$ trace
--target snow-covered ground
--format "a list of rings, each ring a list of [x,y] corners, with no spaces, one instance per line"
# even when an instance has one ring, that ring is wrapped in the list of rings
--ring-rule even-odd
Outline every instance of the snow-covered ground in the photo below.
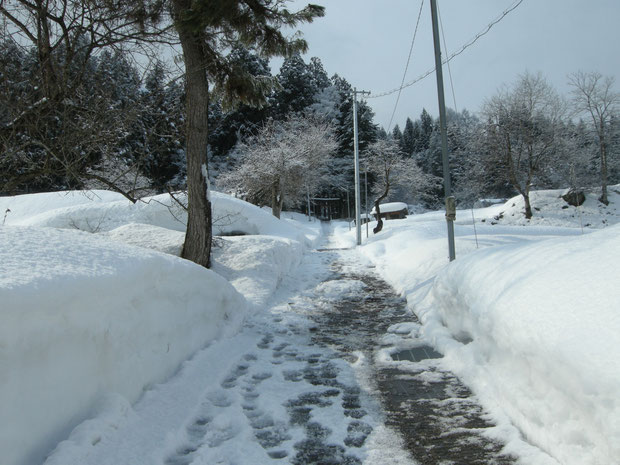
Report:
[[[447,233],[442,213],[429,213],[387,222],[381,235],[365,238],[361,251],[390,283],[407,297],[410,309],[419,316],[422,324],[400,338],[397,347],[409,347],[429,342],[445,355],[443,363],[470,386],[503,429],[508,451],[519,453],[525,463],[596,464],[616,464],[620,453],[620,289],[618,278],[618,262],[620,258],[620,186],[613,186],[608,207],[597,202],[597,192],[590,193],[585,204],[577,208],[568,206],[560,197],[560,191],[536,191],[532,197],[534,216],[529,222],[522,216],[523,204],[519,197],[497,206],[471,211],[459,211],[455,227],[457,260],[447,267]],[[355,236],[342,227],[340,245],[353,245]],[[540,454],[522,443],[522,438],[541,449]]]
[[[203,420],[191,417],[196,402],[202,399],[215,425],[209,464],[223,457],[238,457],[237,463],[262,463],[237,418],[244,418],[242,399],[237,416],[227,419],[217,409],[235,410],[235,400],[195,384],[196,379],[212,378],[215,385],[242,365],[252,367],[235,377],[248,380],[257,393],[278,390],[278,383],[260,379],[265,368],[260,360],[239,360],[253,348],[261,326],[288,319],[303,326],[288,310],[285,296],[302,283],[317,284],[316,292],[326,298],[345,292],[364,292],[352,283],[325,282],[325,264],[300,265],[305,250],[319,243],[321,225],[297,214],[281,220],[239,200],[214,193],[217,237],[212,272],[177,258],[183,240],[184,214],[166,194],[134,205],[116,194],[99,191],[88,193],[56,193],[0,198],[0,400],[0,448],[6,465],[37,465],[49,454],[48,464],[86,463],[95,445],[106,443],[117,429],[136,427],[126,440],[138,448],[127,448],[126,463],[144,463],[130,451],[157,449],[162,453],[183,441],[161,428],[166,425],[180,432]],[[448,265],[445,221],[441,211],[385,222],[381,234],[364,239],[360,258],[375,263],[377,271],[407,298],[410,309],[420,317],[421,324],[400,325],[389,334],[391,346],[378,354],[392,364],[389,352],[429,342],[445,355],[441,362],[470,386],[498,425],[496,432],[523,464],[615,464],[620,453],[620,290],[617,284],[617,261],[620,257],[620,185],[610,188],[610,206],[601,206],[593,193],[581,208],[567,207],[556,190],[533,193],[534,219],[523,220],[519,198],[485,209],[458,211],[456,226],[457,261]],[[368,464],[383,453],[390,463],[405,463],[394,447],[387,456],[381,446],[380,425],[373,425],[378,433],[364,446]],[[330,240],[342,246],[353,246],[356,234],[343,222]],[[354,383],[352,371],[341,365],[342,384]],[[276,417],[282,407],[268,403],[259,406]],[[285,300],[274,310],[272,298],[279,292]],[[137,425],[152,425],[147,436]],[[239,330],[252,317],[252,329]],[[194,353],[175,376],[169,376]],[[175,408],[165,400],[177,396]]]
[[[183,361],[210,342],[238,331],[249,309],[256,310],[275,289],[281,277],[293,270],[301,259],[304,248],[312,245],[320,235],[317,223],[280,221],[258,208],[225,195],[213,193],[216,232],[248,235],[217,238],[214,249],[214,272],[178,258],[183,241],[184,211],[166,194],[133,204],[114,192],[94,191],[38,194],[0,198],[3,220],[0,229],[0,399],[0,447],[3,464],[40,464],[47,453],[79,423],[93,415],[99,404],[113,392],[132,404],[152,385],[173,375]]]

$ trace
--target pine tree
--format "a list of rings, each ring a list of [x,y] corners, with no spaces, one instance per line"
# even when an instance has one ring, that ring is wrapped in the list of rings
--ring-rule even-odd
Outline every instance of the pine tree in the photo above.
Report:
[[[169,187],[176,188],[183,184],[183,180],[185,173],[185,153],[183,147],[184,138],[183,113],[182,102],[184,98],[181,86],[176,82],[167,83],[167,71],[164,64],[157,60],[145,79],[145,88],[141,95],[140,102],[141,111],[139,124],[136,128],[140,142],[137,156],[141,170],[151,181],[152,187],[158,192],[163,192]]]
[[[187,96],[186,103],[187,133],[186,140],[188,202],[188,218],[187,231],[182,256],[206,267],[210,265],[212,228],[211,207],[208,190],[208,168],[207,157],[208,135],[209,81],[215,82],[215,88],[222,96],[224,105],[231,105],[236,99],[248,104],[260,105],[264,103],[266,94],[273,88],[273,81],[254,77],[248,72],[230,65],[223,54],[226,48],[238,43],[256,47],[263,56],[290,55],[307,49],[307,43],[296,36],[288,40],[278,28],[285,26],[293,27],[301,22],[311,22],[315,17],[324,16],[324,8],[311,4],[297,12],[290,12],[277,0],[223,0],[208,2],[197,0],[170,0],[173,25],[178,34],[184,58]]]
[[[396,124],[393,129],[391,135],[392,140],[400,147],[398,148],[402,148],[403,142],[403,135],[401,130],[398,124]]]
[[[273,114],[277,119],[285,119],[290,113],[299,114],[315,102],[315,97],[320,90],[315,79],[313,67],[305,63],[301,55],[298,53],[285,59],[277,76],[277,80],[281,88],[277,90],[271,102]]]
[[[423,109],[420,118],[420,128],[421,132],[420,143],[420,150],[425,150],[429,148],[430,141],[433,130],[434,124],[433,119],[425,109]]]
[[[211,157],[218,157],[220,162],[225,162],[228,154],[239,141],[251,135],[256,134],[269,115],[270,110],[269,106],[254,106],[241,103],[224,112],[222,102],[213,97],[209,109],[209,145]],[[254,51],[236,44],[226,58],[236,67],[258,79],[271,79],[270,67],[267,60],[261,57]]]
[[[401,145],[401,149],[407,156],[411,156],[414,152],[415,148],[415,140],[414,125],[411,119],[407,118],[403,132],[402,137]]]
[[[315,88],[317,93],[322,91],[332,85],[321,61],[318,57],[312,57],[308,65],[312,78],[312,83]]]

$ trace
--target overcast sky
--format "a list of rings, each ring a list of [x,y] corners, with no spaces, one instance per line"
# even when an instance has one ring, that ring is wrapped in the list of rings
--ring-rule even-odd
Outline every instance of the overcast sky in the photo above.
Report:
[[[620,0],[524,0],[521,4],[474,44],[450,62],[457,108],[477,112],[486,98],[491,97],[502,84],[510,84],[527,70],[534,72],[541,71],[560,93],[567,94],[566,75],[577,70],[594,71],[616,77],[616,90],[620,92]],[[300,28],[311,47],[306,57],[319,56],[329,76],[337,73],[346,78],[354,87],[377,94],[399,87],[402,79],[420,7],[421,0],[312,0],[326,7],[326,16]],[[459,49],[513,4],[516,0],[439,0],[439,5],[448,54]],[[435,73],[409,88],[403,89],[392,125],[397,124],[402,128],[407,117],[417,118],[424,107],[434,116],[438,115]],[[430,0],[425,0],[410,63],[405,82],[410,82],[434,66]],[[387,129],[398,94],[367,100],[376,113],[375,122]],[[455,107],[450,85],[448,70],[444,65],[444,75],[447,107]],[[294,5],[298,7],[310,2],[295,0]],[[272,72],[278,73],[279,63],[274,62]]]

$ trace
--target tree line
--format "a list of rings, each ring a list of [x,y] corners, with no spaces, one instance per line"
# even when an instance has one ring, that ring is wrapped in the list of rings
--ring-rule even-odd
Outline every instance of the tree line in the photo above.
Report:
[[[2,109],[0,132],[5,167],[24,181],[13,180],[10,186],[35,184],[43,173],[49,178],[63,177],[70,181],[66,187],[80,186],[76,173],[88,173],[92,161],[109,150],[108,139],[100,140],[95,134],[115,131],[115,126],[105,121],[110,108],[105,100],[99,108],[84,104],[93,93],[83,82],[93,58],[106,50],[127,47],[138,49],[154,46],[178,46],[181,50],[184,84],[184,110],[187,207],[187,230],[181,256],[209,268],[212,237],[212,215],[208,181],[209,171],[207,148],[209,124],[208,111],[211,93],[216,93],[226,106],[237,102],[260,106],[275,84],[274,79],[254,76],[228,60],[227,52],[236,45],[252,48],[262,57],[287,56],[307,51],[307,42],[299,35],[282,32],[281,28],[291,28],[324,15],[324,7],[310,4],[296,11],[290,11],[282,0],[213,0],[138,0],[134,2],[120,2],[113,0],[6,0],[0,3],[0,40],[3,46],[13,46],[35,56],[33,75],[37,84],[24,87],[30,102],[22,106],[22,96],[13,94],[7,112]],[[115,187],[107,178],[96,173],[89,173],[90,177]],[[84,144],[77,135],[81,133],[89,137]],[[5,70],[16,71],[6,67],[0,79],[6,82]],[[129,105],[118,113],[123,114],[132,109]],[[24,80],[11,81],[19,88]],[[33,163],[36,169],[25,173]],[[124,137],[127,132],[122,131],[117,137]],[[132,194],[120,189],[131,199]]]
[[[601,186],[600,202],[607,204],[607,185],[620,182],[620,96],[613,88],[614,80],[595,72],[579,72],[567,76],[571,91],[568,97],[561,96],[541,74],[524,73],[511,84],[505,86],[485,101],[479,114],[474,115],[465,110],[458,112],[447,110],[448,149],[454,192],[460,205],[470,205],[479,198],[505,198],[520,193],[525,202],[525,217],[532,217],[529,195],[531,189],[583,188]],[[442,171],[438,122],[424,110],[416,121],[407,118],[403,131],[397,125],[389,136],[399,147],[403,155],[414,160],[428,177],[441,177]],[[426,201],[438,205],[443,199],[442,187],[437,182],[429,184],[435,191],[428,191]]]
[[[323,8],[312,4],[293,13],[279,0],[204,2],[197,0],[142,1],[127,5],[107,0],[7,0],[0,4],[0,117],[0,194],[103,187],[116,190],[134,202],[147,193],[188,190],[188,231],[183,256],[208,267],[210,258],[211,216],[208,181],[260,205],[270,205],[274,213],[303,205],[310,196],[343,198],[353,191],[353,143],[352,86],[338,73],[329,77],[319,58],[302,59],[308,44],[297,36],[284,35],[280,30],[324,15]],[[528,192],[533,188],[601,186],[601,202],[607,203],[607,184],[620,182],[618,100],[611,77],[579,72],[568,77],[573,91],[568,99],[561,98],[540,74],[525,74],[487,100],[479,115],[448,110],[448,138],[454,190],[460,205],[470,205],[480,197],[506,197],[520,192],[526,201],[526,216],[532,215]],[[425,110],[388,134],[374,123],[372,109],[364,100],[358,104],[359,139],[363,167],[375,200],[399,200],[435,208],[444,203],[438,122]],[[175,45],[181,48],[181,73],[172,74],[154,50]],[[268,59],[279,54],[286,58],[274,77]],[[138,65],[136,52],[147,52],[149,65]]]

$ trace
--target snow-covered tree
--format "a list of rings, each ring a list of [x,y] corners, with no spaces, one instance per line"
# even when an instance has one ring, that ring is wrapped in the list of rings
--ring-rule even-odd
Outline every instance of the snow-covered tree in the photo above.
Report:
[[[380,217],[380,203],[384,200],[389,198],[390,193],[396,189],[414,196],[427,190],[429,179],[423,172],[414,160],[404,155],[398,141],[389,138],[379,140],[370,145],[364,154],[362,164],[374,177],[376,181],[371,192],[375,198],[374,205],[378,224],[373,230],[375,234],[382,230],[383,223]]]
[[[489,157],[487,162],[501,166],[511,184],[523,197],[525,205],[525,217],[529,219],[532,215],[529,193],[534,183],[557,152],[558,142],[562,135],[565,106],[563,101],[540,73],[533,75],[525,72],[511,88],[499,92],[484,105],[483,113],[486,123],[483,141],[487,148]]]
[[[414,125],[413,121],[409,118],[407,118],[402,134],[401,147],[404,153],[408,156],[412,156],[415,150],[416,142],[416,137]]]
[[[307,117],[293,116],[284,121],[269,120],[257,134],[239,145],[237,149],[241,156],[241,162],[235,170],[220,176],[219,184],[245,197],[249,200],[262,205],[271,204],[273,215],[279,218],[284,204],[292,206],[317,189],[323,181],[330,157],[336,148],[336,143],[331,130],[325,123]]]
[[[620,104],[620,94],[612,89],[614,82],[614,77],[604,77],[598,72],[587,73],[580,71],[569,76],[569,84],[573,87],[572,96],[572,103],[577,114],[586,114],[590,119],[592,131],[596,134],[598,144],[600,160],[600,171],[601,193],[599,200],[604,204],[608,204],[607,192],[609,147],[611,142],[611,124],[613,117],[617,115]]]
[[[321,89],[318,88],[313,75],[313,69],[306,63],[299,53],[285,59],[277,76],[277,80],[280,87],[275,93],[271,102],[273,114],[277,119],[286,119],[290,113],[300,113],[315,102],[315,97]]]
[[[423,109],[420,118],[420,136],[419,149],[424,150],[429,148],[431,136],[434,130],[435,124],[432,117],[430,115],[425,109]]]
[[[398,143],[401,149],[402,149],[403,143],[403,134],[398,124],[396,124],[393,129],[391,133],[391,139]]]

